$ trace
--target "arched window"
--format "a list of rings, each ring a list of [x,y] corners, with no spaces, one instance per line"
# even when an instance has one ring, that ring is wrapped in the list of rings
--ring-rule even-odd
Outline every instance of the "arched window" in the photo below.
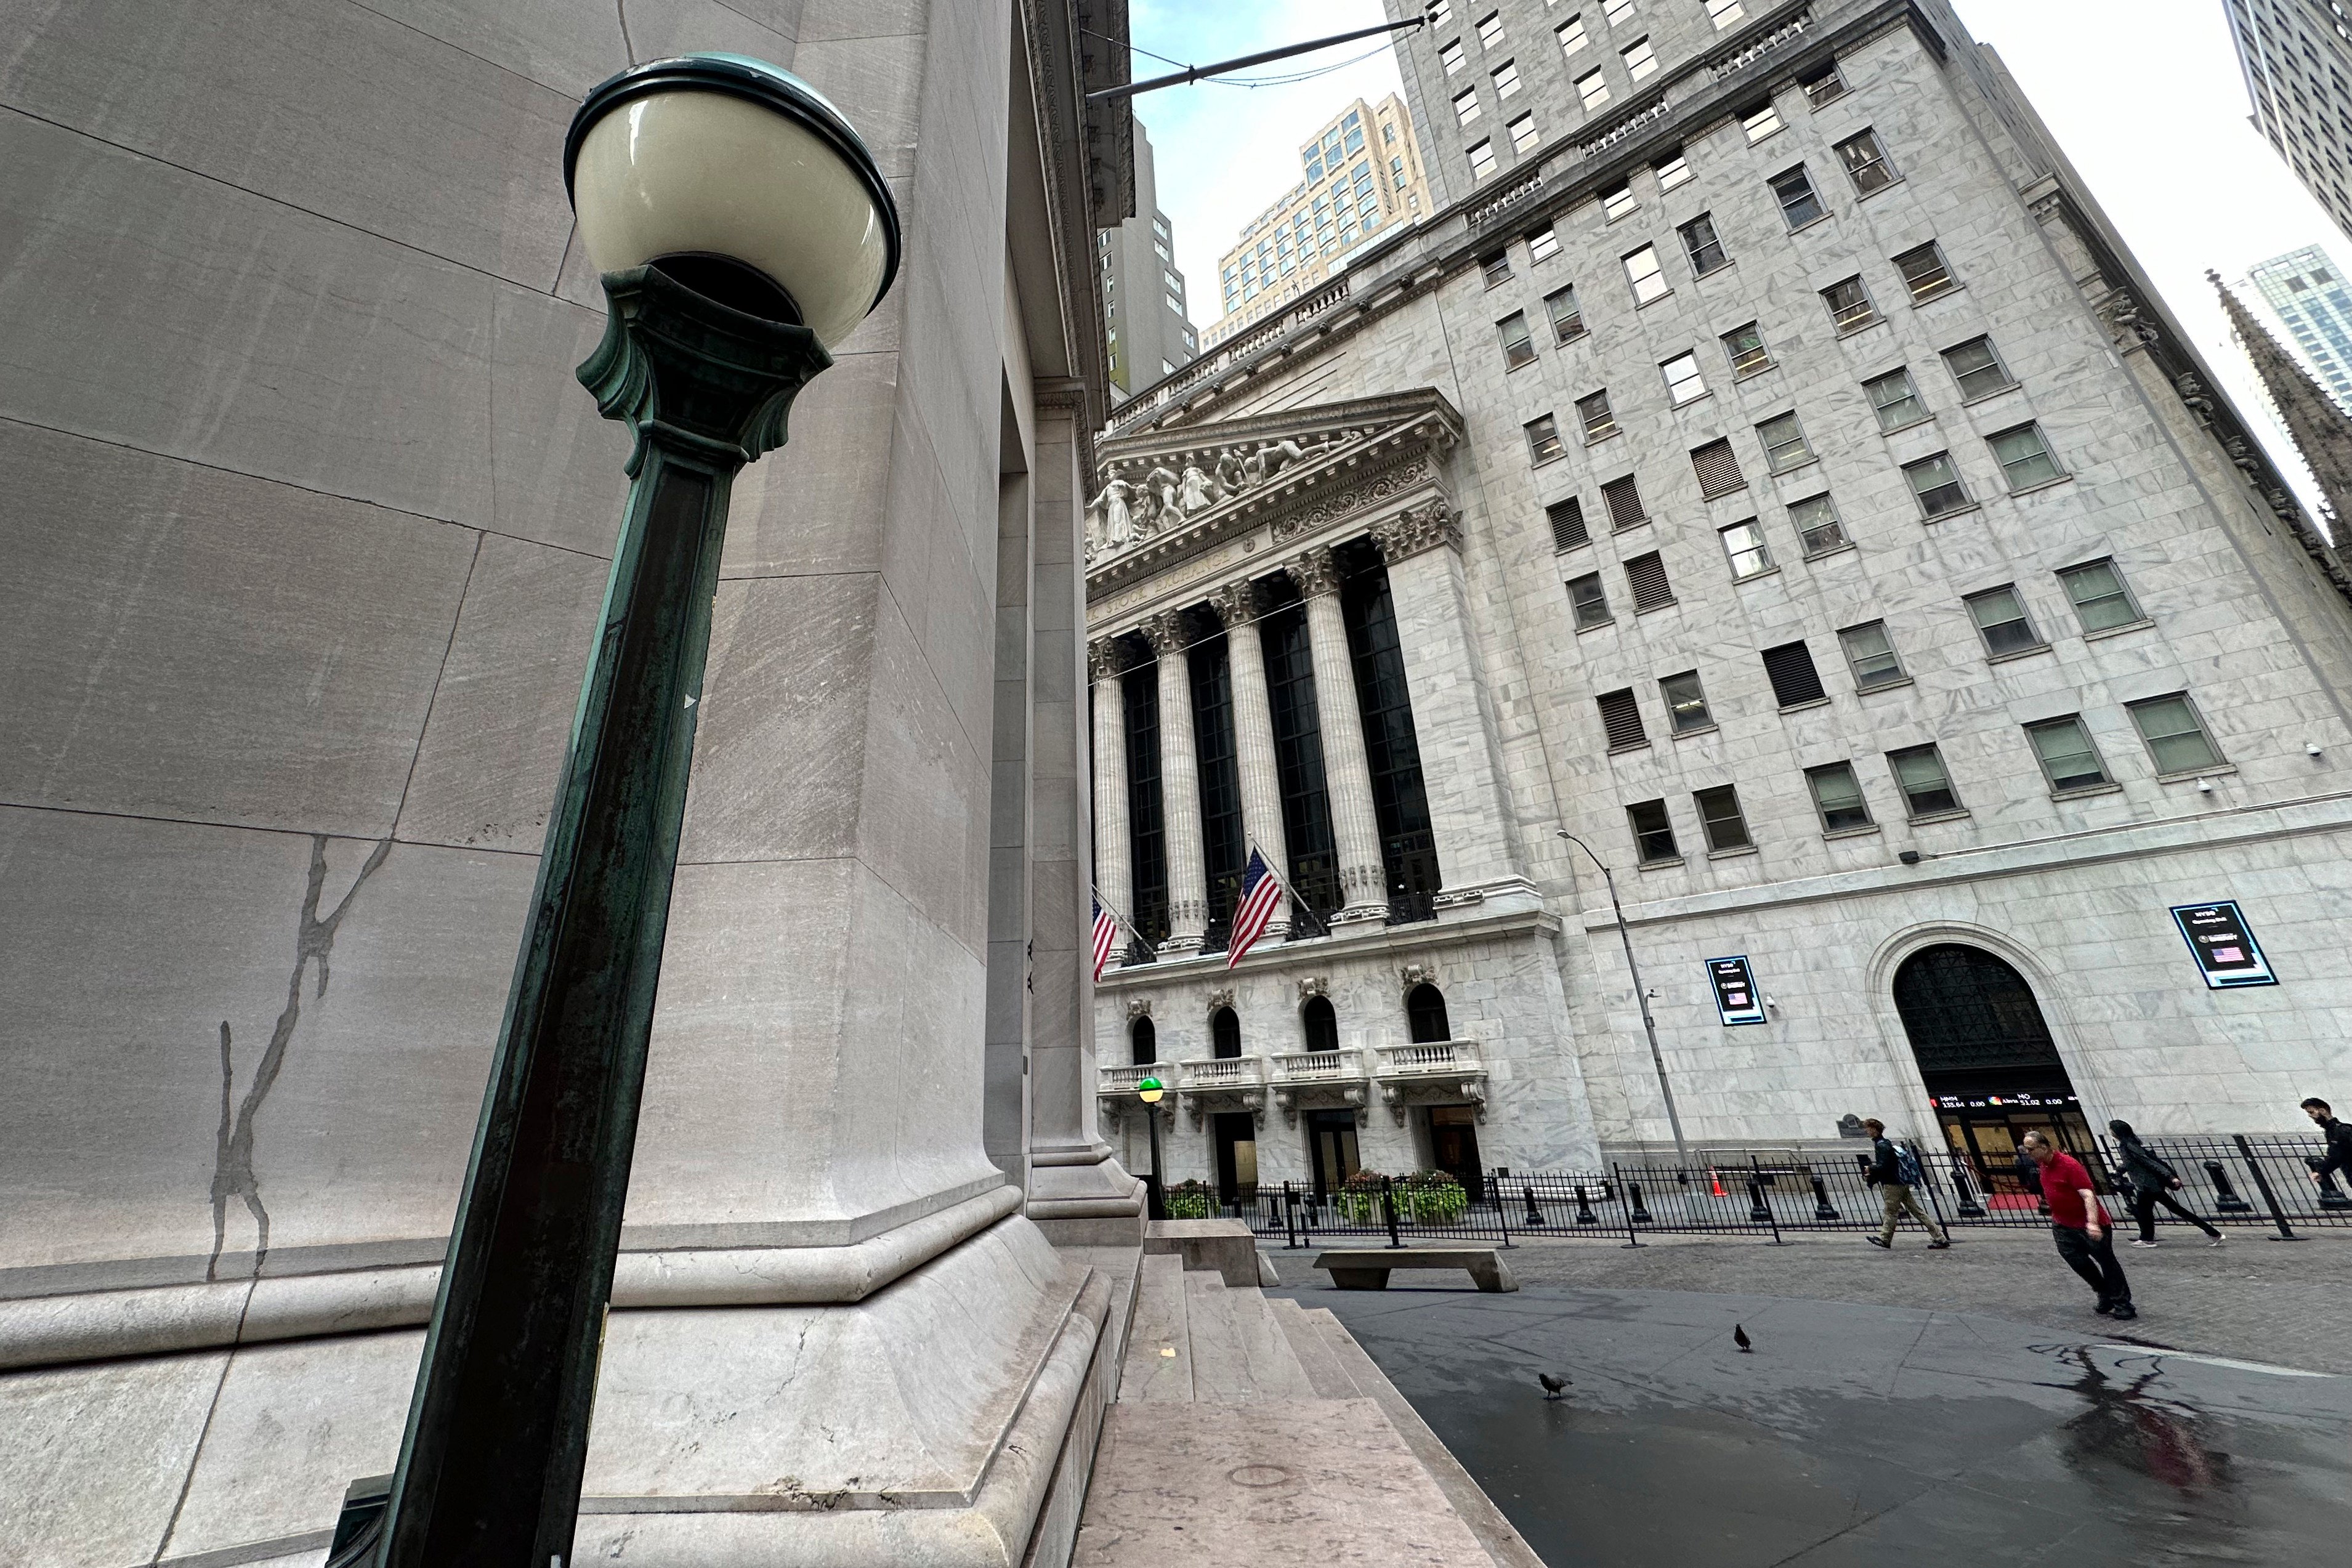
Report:
[[[1922,1072],[1933,1092],[1944,1077],[2063,1070],[2060,1058],[2029,983],[2011,965],[1989,951],[1960,943],[1942,943],[1927,948],[1905,960],[1894,979],[1894,998]]]
[[[1130,1029],[1132,1064],[1139,1066],[1158,1061],[1155,1026],[1148,1015],[1135,1018]]]
[[[1241,1035],[1237,1016],[1231,1007],[1220,1007],[1212,1014],[1210,1021],[1213,1042],[1213,1056],[1221,1058],[1239,1058],[1242,1054]]]
[[[1339,1045],[1335,1014],[1329,1000],[1319,995],[1309,999],[1301,1010],[1307,1049],[1310,1051],[1338,1051]]]
[[[1448,1041],[1453,1037],[1443,994],[1433,985],[1424,983],[1415,986],[1406,998],[1410,1038],[1414,1043],[1432,1043]]]

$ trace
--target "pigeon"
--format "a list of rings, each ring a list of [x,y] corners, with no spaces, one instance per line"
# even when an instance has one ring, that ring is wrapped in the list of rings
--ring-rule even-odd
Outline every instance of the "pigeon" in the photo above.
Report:
[[[1746,1333],[1743,1325],[1735,1323],[1734,1341],[1738,1351],[1744,1353],[1752,1353],[1753,1346],[1751,1340]]]
[[[1546,1391],[1546,1399],[1556,1400],[1564,1397],[1564,1390],[1570,1385],[1570,1380],[1557,1377],[1548,1373],[1538,1373],[1538,1383]]]

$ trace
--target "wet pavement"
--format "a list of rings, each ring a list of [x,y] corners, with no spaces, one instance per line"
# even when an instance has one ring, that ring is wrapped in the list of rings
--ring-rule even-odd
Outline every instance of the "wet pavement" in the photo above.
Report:
[[[1531,1287],[1507,1296],[1425,1287],[1346,1293],[1310,1284],[1282,1291],[1334,1312],[1553,1568],[1802,1568],[2164,1565],[2352,1563],[2352,1379],[2164,1351],[1979,1314],[1758,1295]],[[1538,1370],[1571,1379],[1566,1400],[1543,1398]],[[1742,1323],[1757,1348],[1741,1354],[1731,1336]]]

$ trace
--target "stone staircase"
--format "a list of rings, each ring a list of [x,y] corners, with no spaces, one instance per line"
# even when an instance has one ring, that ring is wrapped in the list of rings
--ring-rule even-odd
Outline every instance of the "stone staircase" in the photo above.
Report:
[[[1107,1415],[1073,1558],[1078,1568],[1324,1562],[1373,1568],[1541,1568],[1533,1552],[1330,1312],[1225,1281],[1216,1271],[1185,1269],[1181,1256],[1144,1257],[1118,1394]]]

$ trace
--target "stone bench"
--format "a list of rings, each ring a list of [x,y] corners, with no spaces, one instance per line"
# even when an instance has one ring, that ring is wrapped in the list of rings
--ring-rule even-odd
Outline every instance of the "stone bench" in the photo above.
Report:
[[[1326,1251],[1318,1256],[1310,1267],[1329,1272],[1334,1287],[1342,1289],[1385,1289],[1391,1269],[1465,1269],[1482,1292],[1517,1291],[1519,1285],[1494,1247],[1454,1247],[1451,1248],[1371,1248]]]

